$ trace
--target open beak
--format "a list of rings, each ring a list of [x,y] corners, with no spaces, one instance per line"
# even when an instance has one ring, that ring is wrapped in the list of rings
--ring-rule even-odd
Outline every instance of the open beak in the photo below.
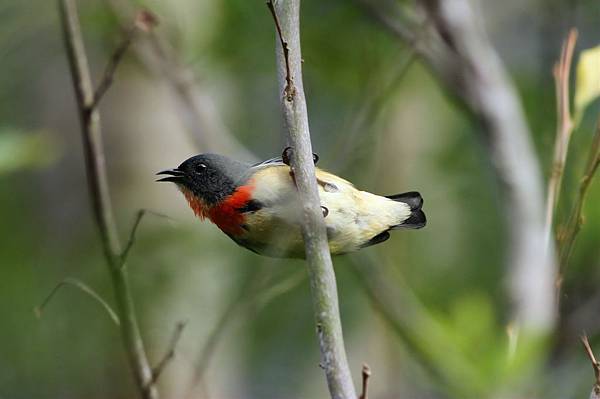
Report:
[[[160,182],[170,182],[182,184],[185,179],[185,177],[184,172],[176,168],[174,169],[170,169],[161,171],[156,174],[159,175],[168,175],[168,177],[161,178],[155,181]]]

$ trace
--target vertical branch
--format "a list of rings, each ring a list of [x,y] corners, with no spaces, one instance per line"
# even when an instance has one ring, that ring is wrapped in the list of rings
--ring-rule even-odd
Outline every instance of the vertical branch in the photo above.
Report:
[[[552,242],[545,246],[544,204],[542,192],[542,177],[520,101],[499,57],[482,28],[481,17],[474,12],[469,0],[427,0],[417,2],[417,6],[423,6],[427,20],[425,24],[399,7],[394,7],[395,12],[380,9],[385,4],[395,2],[354,0],[366,6],[368,14],[397,38],[412,45],[415,51],[436,75],[482,124],[482,137],[495,174],[502,187],[505,218],[508,227],[509,249],[509,294],[514,306],[513,316],[525,330],[549,331],[555,320],[555,309],[554,286],[556,274]],[[422,32],[416,37],[415,31]]]
[[[281,0],[274,6],[271,0],[267,2],[275,20],[276,26],[280,27],[280,35],[276,53],[278,62],[279,84],[282,91],[281,104],[288,141],[292,149],[291,165],[298,189],[298,196],[303,216],[302,233],[306,249],[306,257],[311,288],[318,337],[321,353],[321,364],[325,372],[331,397],[335,399],[356,399],[356,395],[345,351],[339,309],[336,281],[328,245],[315,175],[307,112],[302,79],[299,16],[300,0]],[[287,46],[290,51],[284,51]]]
[[[577,39],[577,29],[572,29],[563,45],[560,58],[553,69],[553,73],[555,81],[557,108],[557,128],[554,147],[554,154],[551,173],[548,184],[546,200],[546,217],[545,221],[546,231],[546,238],[548,242],[551,240],[554,215],[557,203],[559,198],[562,179],[567,156],[570,139],[573,131],[573,122],[570,110],[570,100],[569,79],[574,47]]]
[[[562,279],[562,276],[566,267],[574,245],[576,237],[581,227],[582,221],[582,212],[583,208],[590,184],[600,164],[600,117],[597,123],[595,134],[590,149],[587,163],[582,177],[580,181],[579,189],[573,207],[565,225],[559,230],[558,239],[558,248],[560,268],[559,279],[559,284]]]
[[[142,398],[147,399],[155,399],[159,397],[152,378],[152,371],[145,352],[134,309],[125,269],[120,267],[121,247],[118,237],[111,204],[101,137],[100,121],[95,99],[97,97],[93,89],[78,16],[74,0],[60,0],[59,5],[62,28],[80,117],[86,171],[93,214],[99,233],[106,261],[115,291],[117,313],[121,322],[120,329],[124,346]]]
[[[521,326],[523,331],[548,332],[555,322],[555,285],[556,272],[552,245],[545,246],[544,206],[542,184],[542,177],[520,101],[500,59],[481,26],[481,17],[475,14],[468,0],[426,0],[424,5],[438,36],[429,36],[429,40],[437,38],[430,46],[443,49],[444,57],[436,56],[427,60],[431,66],[465,103],[482,124],[487,153],[502,188],[505,218],[508,227],[509,249],[509,293],[514,306],[513,317]]]

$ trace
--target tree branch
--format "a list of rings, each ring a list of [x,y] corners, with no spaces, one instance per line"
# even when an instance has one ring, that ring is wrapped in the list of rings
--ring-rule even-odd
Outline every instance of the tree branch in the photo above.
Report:
[[[158,23],[156,16],[147,10],[140,10],[137,13],[131,26],[126,29],[120,43],[113,52],[105,69],[99,84],[94,93],[93,101],[89,108],[96,108],[105,94],[112,84],[117,67],[133,41],[138,30],[148,32]]]
[[[550,178],[548,184],[546,200],[546,217],[545,221],[546,229],[546,238],[548,242],[551,240],[554,215],[560,192],[562,179],[567,156],[570,139],[572,134],[574,125],[571,115],[569,103],[570,99],[569,80],[574,48],[577,38],[577,29],[572,29],[569,34],[563,45],[560,58],[553,68],[553,75],[555,80],[557,109],[557,128],[554,147],[554,154]]]
[[[98,228],[106,261],[115,291],[116,310],[121,322],[121,335],[130,366],[133,371],[142,399],[157,399],[159,395],[152,380],[152,371],[145,352],[137,321],[126,274],[126,268],[120,266],[121,248],[116,229],[110,197],[101,138],[100,120],[94,99],[94,93],[78,15],[75,0],[60,0],[59,5],[61,21],[66,49],[74,87],[80,119],[88,184],[94,219]]]
[[[482,134],[493,170],[502,188],[505,218],[508,229],[510,258],[507,263],[510,283],[509,294],[514,306],[513,318],[519,322],[525,331],[534,330],[547,332],[555,322],[554,287],[556,272],[552,243],[545,245],[544,206],[540,168],[530,139],[530,135],[519,99],[502,63],[481,27],[481,17],[475,14],[468,0],[426,0],[418,3],[414,15],[410,15],[395,2],[367,0],[355,0],[367,6],[368,13],[394,36],[413,46],[416,52],[436,75],[482,124],[485,129]],[[394,7],[394,11],[382,10],[378,7],[385,3]],[[423,11],[428,19],[420,18],[419,11]],[[418,37],[413,33],[419,29],[423,31]],[[408,29],[401,22],[408,22]]]
[[[346,356],[340,318],[336,282],[321,209],[313,160],[307,112],[302,79],[299,16],[300,0],[285,0],[269,6],[274,8],[273,16],[280,21],[281,31],[276,53],[278,61],[279,82],[280,88],[285,95],[280,99],[289,144],[292,149],[291,164],[298,190],[298,196],[303,218],[302,233],[306,248],[306,257],[311,288],[318,337],[321,353],[321,362],[326,374],[330,394],[333,399],[356,399],[356,394]],[[287,43],[289,47],[288,57],[285,56],[281,43]],[[287,77],[286,58],[288,58],[290,75]],[[286,91],[289,81],[293,86]]]
[[[370,367],[366,364],[364,364],[362,370],[362,392],[358,399],[368,399],[368,382],[371,375],[371,371]]]
[[[600,364],[596,359],[594,355],[593,351],[589,343],[587,335],[582,335],[581,340],[585,351],[589,358],[593,368],[595,377],[595,381],[589,397],[591,399],[600,399]]]
[[[176,325],[167,350],[164,355],[158,363],[152,370],[152,383],[157,382],[161,375],[164,370],[169,363],[175,356],[175,351],[176,347],[187,324],[187,321],[179,321]]]
[[[576,199],[568,218],[566,224],[559,229],[558,238],[558,249],[560,264],[559,280],[561,278],[566,268],[577,236],[583,222],[582,213],[589,187],[592,180],[600,164],[600,116],[598,120],[595,134],[591,145],[587,163],[582,177]]]
[[[548,332],[555,322],[555,285],[556,272],[552,242],[545,246],[542,186],[542,177],[520,101],[501,61],[481,27],[481,17],[475,14],[468,0],[427,0],[425,4],[427,12],[438,34],[436,47],[443,47],[449,62],[437,59],[432,64],[442,78],[458,95],[483,125],[486,148],[494,170],[502,189],[506,223],[508,227],[509,253],[508,269],[510,294],[513,304],[513,317],[525,332]]]
[[[35,307],[34,311],[37,317],[40,318],[45,308],[55,295],[63,286],[68,285],[72,286],[78,289],[82,292],[88,295],[104,308],[109,316],[118,327],[120,324],[119,318],[110,306],[101,296],[85,283],[75,278],[67,277],[58,283],[47,296],[40,305]]]
[[[154,31],[151,35],[146,35],[133,43],[133,49],[140,60],[149,70],[165,81],[171,91],[176,102],[176,110],[179,114],[186,130],[200,149],[204,151],[215,151],[229,154],[248,161],[255,161],[259,159],[231,133],[220,115],[212,98],[209,93],[205,93],[195,77],[193,71],[181,62],[169,44],[159,32]],[[134,8],[129,0],[104,0],[115,15],[123,28],[127,30],[127,24],[134,12]]]

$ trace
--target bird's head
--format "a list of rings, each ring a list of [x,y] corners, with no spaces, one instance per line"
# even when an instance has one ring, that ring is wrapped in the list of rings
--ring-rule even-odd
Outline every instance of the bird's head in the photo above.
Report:
[[[168,175],[156,181],[163,182],[172,182],[178,185],[180,189],[187,197],[192,196],[197,200],[201,200],[204,205],[210,207],[220,202],[232,194],[243,179],[245,174],[249,166],[217,154],[200,154],[187,159],[176,168],[162,171],[157,175]]]

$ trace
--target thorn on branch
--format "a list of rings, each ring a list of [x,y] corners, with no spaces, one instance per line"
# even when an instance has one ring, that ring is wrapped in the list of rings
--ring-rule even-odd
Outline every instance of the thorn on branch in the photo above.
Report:
[[[289,57],[289,47],[288,42],[284,40],[283,36],[280,22],[275,10],[275,8],[272,0],[268,0],[266,3],[273,17],[276,28],[281,44],[283,52],[285,62],[286,72],[286,85],[284,89],[284,96],[288,102],[293,101],[296,91],[291,74],[291,71]]]
[[[148,10],[139,10],[135,16],[133,22],[129,28],[125,30],[124,37],[112,54],[104,71],[99,84],[94,92],[92,102],[87,106],[88,112],[95,109],[114,81],[114,76],[117,68],[131,44],[135,36],[138,31],[149,33],[158,23],[158,17]]]
[[[362,392],[358,399],[368,399],[368,382],[371,375],[371,371],[370,367],[366,364],[363,364],[362,373]]]
[[[595,398],[600,397],[600,364],[596,359],[589,343],[588,337],[584,334],[581,338],[581,341],[588,356],[592,365],[594,371],[595,377],[595,381],[590,398]]]
[[[109,316],[116,325],[120,325],[120,321],[117,315],[107,302],[102,297],[86,284],[79,280],[74,278],[68,277],[59,282],[47,296],[39,306],[34,307],[34,312],[37,318],[41,318],[44,309],[52,299],[54,296],[63,286],[68,285],[72,286],[78,289],[82,292],[88,295],[98,303],[105,309]]]
[[[171,360],[175,357],[175,350],[178,343],[181,337],[183,331],[187,324],[187,321],[179,321],[176,325],[166,352],[163,357],[156,366],[152,369],[152,373],[151,384],[156,383],[160,377],[162,373]]]

